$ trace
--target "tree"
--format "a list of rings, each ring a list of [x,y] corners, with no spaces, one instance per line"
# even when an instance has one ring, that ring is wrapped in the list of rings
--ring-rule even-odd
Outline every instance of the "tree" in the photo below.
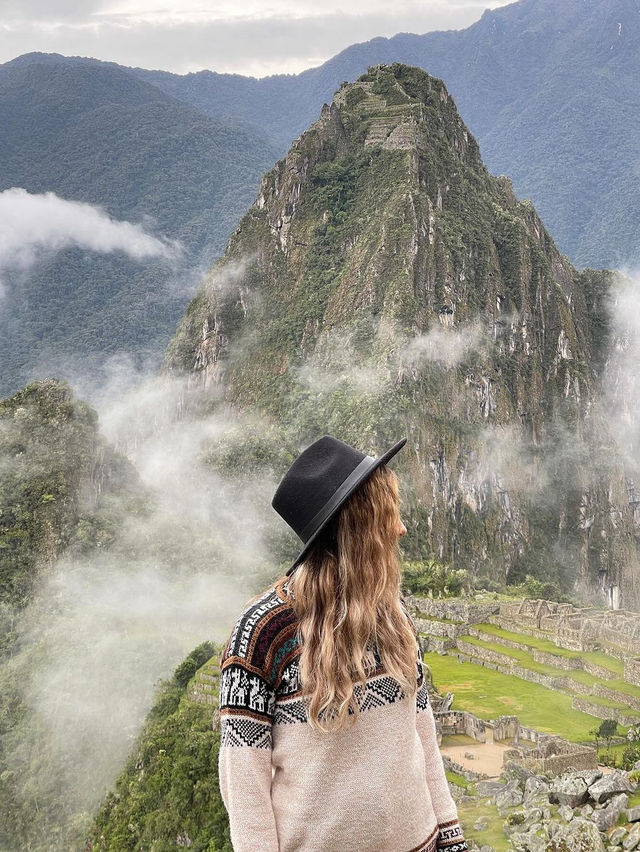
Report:
[[[615,735],[617,730],[617,721],[614,719],[604,719],[601,723],[598,729],[598,734],[605,742],[607,751],[609,751],[612,739]]]

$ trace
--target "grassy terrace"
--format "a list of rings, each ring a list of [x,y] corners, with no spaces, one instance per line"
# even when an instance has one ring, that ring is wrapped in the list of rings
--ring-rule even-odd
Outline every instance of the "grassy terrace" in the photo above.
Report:
[[[620,678],[610,680],[596,677],[582,670],[566,670],[557,668],[553,666],[536,662],[531,654],[524,650],[516,649],[469,636],[459,637],[467,642],[476,646],[501,653],[513,659],[518,664],[527,669],[551,676],[566,676],[570,681],[574,680],[590,687],[599,684],[640,699],[640,687],[627,683]],[[622,707],[626,709],[626,705],[607,699],[592,697],[598,702],[613,707]]]
[[[435,686],[442,693],[449,691],[455,693],[453,709],[466,710],[486,720],[501,715],[517,715],[523,725],[533,727],[542,732],[556,733],[573,742],[594,742],[590,731],[601,723],[594,717],[571,708],[572,695],[554,691],[542,686],[471,663],[461,663],[455,657],[426,652],[424,659],[431,670]]]
[[[518,643],[537,650],[568,658],[581,658],[607,669],[616,674],[621,678],[623,674],[623,665],[622,661],[601,651],[584,652],[580,651],[574,651],[558,647],[551,640],[533,637],[527,634],[509,631],[492,624],[479,624],[474,626],[485,633]]]

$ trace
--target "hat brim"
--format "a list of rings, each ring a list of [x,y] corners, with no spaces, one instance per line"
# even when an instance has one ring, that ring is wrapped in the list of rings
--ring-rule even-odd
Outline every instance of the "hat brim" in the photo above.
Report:
[[[398,441],[388,450],[380,456],[374,459],[372,463],[352,485],[336,505],[331,513],[314,532],[307,541],[294,562],[286,572],[286,576],[289,576],[301,563],[312,548],[315,542],[325,528],[343,505],[368,477],[382,464],[388,461],[406,444],[407,438],[405,437]]]

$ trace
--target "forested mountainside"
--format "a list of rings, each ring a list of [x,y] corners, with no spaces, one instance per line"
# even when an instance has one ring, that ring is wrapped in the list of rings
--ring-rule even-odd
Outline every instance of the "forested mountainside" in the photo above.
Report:
[[[219,660],[224,645],[205,642],[192,651],[170,678],[159,685],[154,703],[125,765],[92,824],[86,847],[87,852],[103,850],[131,850],[166,844],[166,848],[185,846],[210,852],[232,852],[227,812],[220,794],[218,779],[218,755],[220,735],[216,713],[218,690]]]
[[[4,852],[81,850],[96,812],[121,771],[156,697],[156,684],[178,666],[190,677],[197,667],[190,651],[205,641],[222,639],[225,618],[253,591],[258,591],[277,568],[262,553],[260,528],[272,510],[265,495],[276,486],[271,480],[247,484],[234,468],[234,480],[209,473],[203,459],[205,441],[219,432],[223,421],[207,416],[208,400],[160,377],[128,394],[114,395],[98,411],[73,394],[69,384],[55,379],[33,382],[0,403],[0,824],[0,848]],[[182,781],[189,772],[190,740],[176,777]],[[206,780],[207,795],[219,796],[213,775]],[[226,824],[222,814],[218,827],[224,833]]]
[[[257,465],[277,446],[290,446],[291,454],[326,431],[378,453],[405,434],[411,447],[398,462],[406,484],[406,553],[411,558],[435,557],[498,583],[517,582],[529,574],[587,595],[606,585],[620,585],[626,605],[638,605],[637,552],[624,472],[606,425],[599,379],[606,367],[610,333],[604,305],[613,274],[605,270],[577,270],[562,256],[531,203],[517,201],[508,178],[491,176],[483,164],[477,142],[463,122],[443,82],[418,69],[398,64],[374,67],[354,83],[344,84],[318,119],[262,181],[259,195],[232,235],[227,251],[189,306],[166,352],[166,371],[192,371],[193,380],[218,389],[235,409],[260,411],[269,425],[262,454],[251,450]]]
[[[71,389],[66,383],[49,379],[32,383],[0,403],[0,604],[21,608],[28,602],[40,573],[47,570],[61,553],[71,547],[81,554],[99,545],[107,547],[114,537],[119,518],[110,514],[108,506],[110,494],[130,490],[133,498],[137,488],[135,472],[125,458],[115,452],[99,434],[97,414],[88,404],[74,398]]]
[[[156,236],[180,241],[185,252],[171,264],[163,257],[140,260],[106,247],[99,253],[74,244],[72,221],[68,226],[70,244],[60,248],[60,236],[48,251],[37,251],[37,262],[25,271],[10,263],[5,250],[0,260],[4,310],[0,313],[0,395],[11,393],[33,377],[44,378],[56,370],[71,380],[80,372],[99,374],[107,355],[126,351],[136,364],[158,364],[169,337],[193,292],[200,273],[217,258],[238,218],[254,198],[261,175],[276,159],[275,149],[259,133],[240,122],[209,117],[191,105],[171,97],[122,68],[90,60],[47,61],[41,57],[29,62],[12,61],[0,67],[0,192],[19,186],[31,194],[55,193],[60,199],[95,204],[113,219],[135,223]],[[36,246],[44,238],[35,225],[47,213],[34,211],[31,226]],[[63,210],[58,214],[62,234],[64,218],[71,215]]]

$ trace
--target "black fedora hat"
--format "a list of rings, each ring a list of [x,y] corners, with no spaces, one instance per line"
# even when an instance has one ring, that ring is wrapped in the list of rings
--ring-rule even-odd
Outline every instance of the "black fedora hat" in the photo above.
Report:
[[[285,574],[290,575],[310,551],[315,541],[344,503],[375,469],[392,458],[406,444],[407,438],[402,438],[381,456],[373,457],[330,435],[325,435],[306,448],[293,462],[278,487],[272,500],[272,506],[304,543],[304,547]]]

